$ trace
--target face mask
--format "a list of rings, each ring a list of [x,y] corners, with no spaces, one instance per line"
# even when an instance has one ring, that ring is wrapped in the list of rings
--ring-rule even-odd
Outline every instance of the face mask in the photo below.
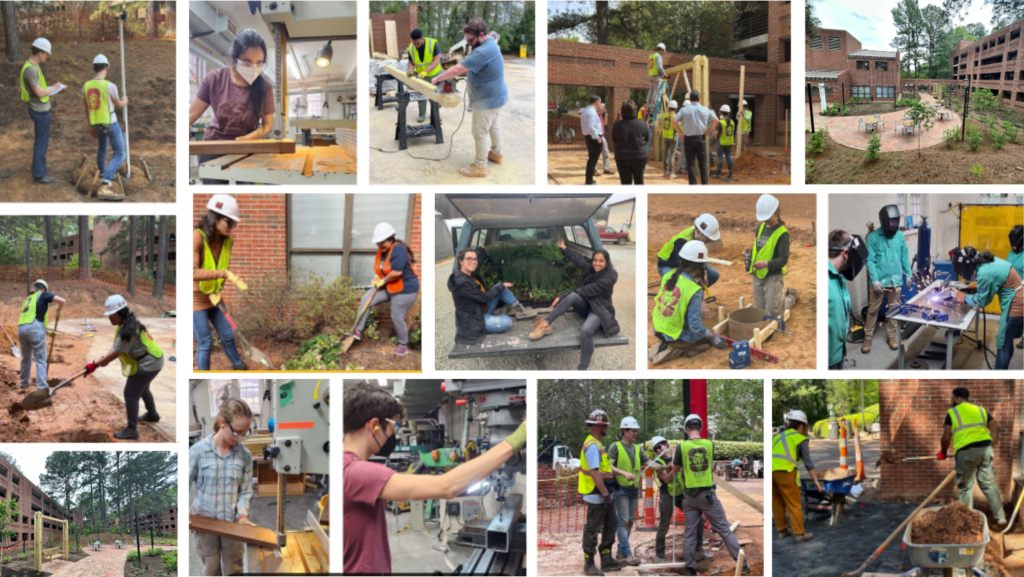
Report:
[[[377,442],[379,449],[376,455],[387,459],[397,446],[397,435],[392,435],[388,437],[383,446],[377,440],[375,434],[373,439]]]
[[[236,71],[245,79],[247,83],[251,85],[261,73],[262,66],[256,65],[251,65],[240,62],[236,64]]]

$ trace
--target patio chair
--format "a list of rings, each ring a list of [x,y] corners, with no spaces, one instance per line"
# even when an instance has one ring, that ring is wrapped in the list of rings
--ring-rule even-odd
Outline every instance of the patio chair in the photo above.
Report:
[[[119,540],[115,540],[115,546],[118,548],[122,548],[123,543]]]
[[[905,131],[905,125],[899,123],[895,125],[894,134],[899,132],[901,129]]]
[[[862,130],[867,130],[866,126],[867,126],[863,118],[859,118],[859,131]]]

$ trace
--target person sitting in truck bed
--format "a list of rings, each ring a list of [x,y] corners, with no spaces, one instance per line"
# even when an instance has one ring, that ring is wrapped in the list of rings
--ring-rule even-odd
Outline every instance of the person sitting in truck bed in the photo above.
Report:
[[[576,288],[571,292],[556,298],[546,319],[541,319],[528,337],[532,340],[536,340],[553,331],[552,323],[571,307],[585,320],[581,328],[580,353],[579,370],[586,370],[589,366],[595,346],[593,336],[600,327],[608,337],[619,333],[620,328],[615,318],[615,310],[613,304],[613,288],[619,277],[612,265],[609,253],[604,249],[595,251],[590,262],[576,252],[568,250],[564,240],[558,239],[557,245],[574,266],[583,270],[583,275]]]
[[[462,344],[479,344],[488,333],[504,333],[512,327],[512,319],[507,315],[494,315],[495,308],[501,303],[511,306],[516,312],[516,318],[520,320],[531,318],[538,314],[532,310],[526,311],[509,289],[513,283],[497,283],[488,290],[484,288],[482,277],[478,274],[479,265],[487,256],[486,246],[481,246],[475,250],[467,248],[460,251],[457,257],[458,269],[449,276],[447,286],[453,297],[456,313],[456,342]]]

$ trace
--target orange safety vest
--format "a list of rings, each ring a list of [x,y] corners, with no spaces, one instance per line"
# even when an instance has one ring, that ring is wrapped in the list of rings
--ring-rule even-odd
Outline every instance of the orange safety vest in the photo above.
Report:
[[[394,244],[388,252],[387,258],[383,264],[381,262],[381,250],[378,249],[375,260],[374,269],[377,274],[382,279],[392,272],[390,261],[394,248]],[[398,294],[403,290],[404,286],[402,277],[398,277],[397,279],[385,285],[389,294]]]

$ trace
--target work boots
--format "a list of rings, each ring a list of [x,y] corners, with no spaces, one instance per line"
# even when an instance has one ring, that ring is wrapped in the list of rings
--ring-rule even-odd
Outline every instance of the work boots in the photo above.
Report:
[[[778,534],[778,539],[785,539],[791,536],[792,536],[792,532],[788,529],[787,529],[780,531]]]
[[[899,347],[896,336],[894,335],[887,335],[887,344],[891,350],[897,350]]]
[[[619,557],[618,562],[623,563],[628,566],[632,566],[633,567],[638,566],[642,563],[636,556],[631,555],[627,557]]]
[[[696,561],[710,560],[714,559],[714,556],[709,550],[701,548],[696,555]]]
[[[499,155],[492,151],[488,151],[488,160],[497,164],[501,164],[503,160],[503,155]]]
[[[613,559],[610,551],[601,554],[601,570],[605,572],[612,572],[620,570],[628,564],[625,561]]]
[[[515,312],[515,316],[517,320],[525,320],[536,317],[538,315],[537,311],[532,308],[527,309],[522,306],[519,302],[515,302],[512,306]]]
[[[139,437],[137,430],[127,427],[123,431],[112,434],[114,437],[121,440],[137,440]]]
[[[602,576],[605,574],[596,566],[592,557],[584,553],[585,559],[584,574],[590,576]]]
[[[533,340],[537,340],[541,338],[545,335],[553,331],[553,329],[546,319],[541,319],[529,335],[529,339]]]
[[[97,198],[108,201],[122,201],[124,198],[124,194],[118,192],[111,188],[111,184],[104,184],[97,190]]]
[[[479,167],[475,164],[471,164],[461,169],[460,168],[459,173],[464,176],[473,178],[480,177],[486,177],[487,173],[486,168]]]
[[[813,534],[809,532],[805,532],[804,534],[799,535],[796,537],[796,541],[801,542],[805,542],[810,540],[813,538]]]
[[[148,411],[138,418],[140,422],[150,422],[155,423],[160,421],[160,416],[157,414],[152,414]]]
[[[864,354],[870,353],[872,345],[872,336],[865,336],[864,341],[861,348],[861,352]]]
[[[799,301],[799,293],[796,289],[788,288],[786,289],[785,304],[785,310],[791,310]]]

